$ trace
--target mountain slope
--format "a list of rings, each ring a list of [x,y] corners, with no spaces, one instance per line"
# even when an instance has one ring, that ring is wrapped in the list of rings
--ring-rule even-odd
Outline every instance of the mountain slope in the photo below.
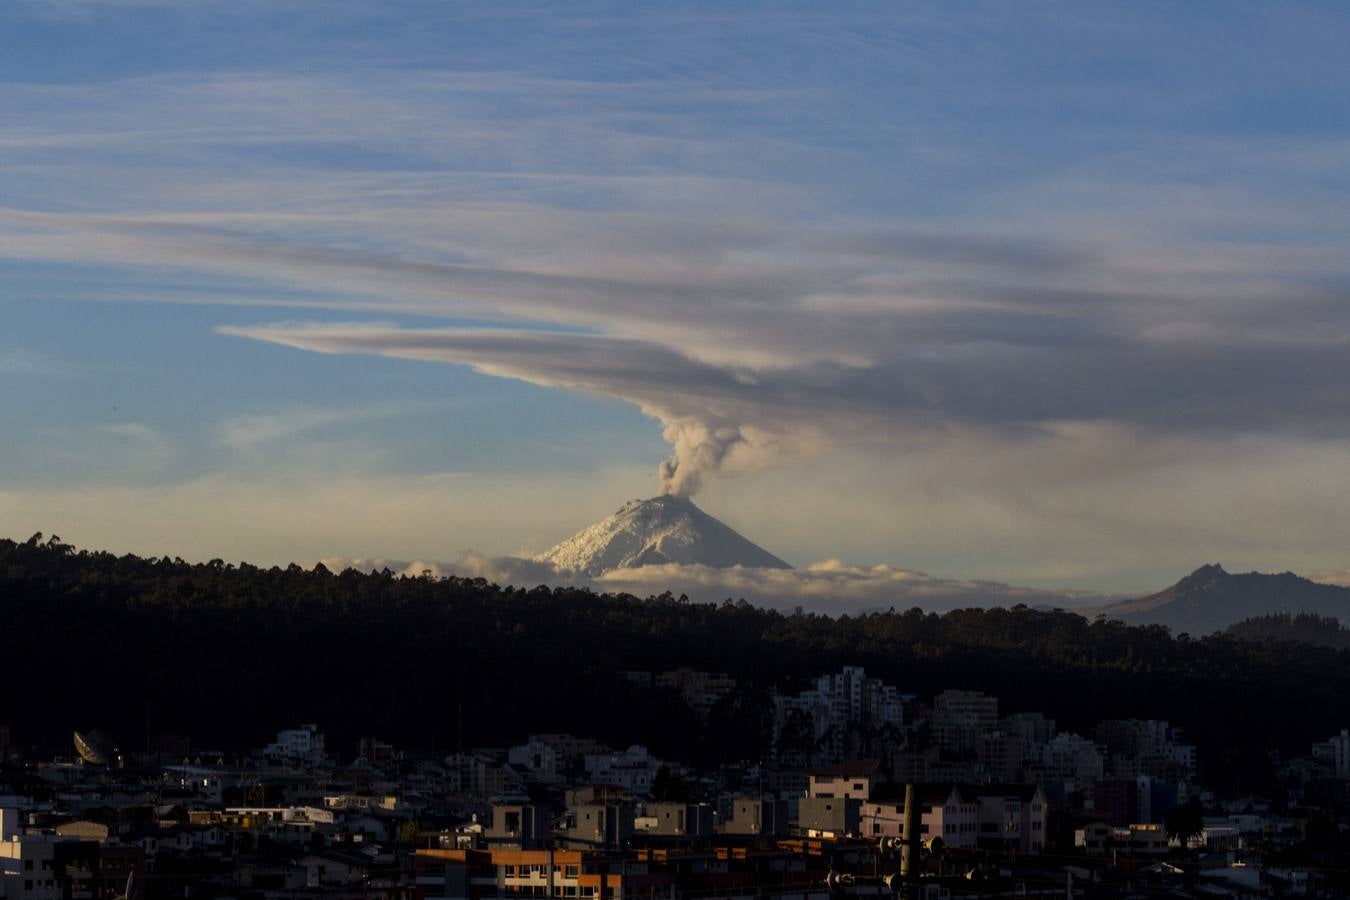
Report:
[[[1350,618],[1350,588],[1317,583],[1290,573],[1274,574],[1255,573],[1230,574],[1217,564],[1203,566],[1165,590],[1152,595],[1081,611],[1090,617],[1100,615],[1134,625],[1162,624],[1178,633],[1205,634],[1224,629],[1245,619],[1277,613],[1310,613],[1342,619]]]
[[[535,558],[540,561],[550,562],[562,571],[583,573],[594,576],[611,570],[669,563],[706,565],[715,568],[744,567],[788,569],[790,565],[746,539],[729,527],[701,510],[686,498],[661,496],[645,500],[630,501],[614,514],[587,528]]]

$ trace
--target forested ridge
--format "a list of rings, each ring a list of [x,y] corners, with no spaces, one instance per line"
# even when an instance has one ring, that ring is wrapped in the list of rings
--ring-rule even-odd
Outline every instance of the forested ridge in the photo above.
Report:
[[[0,540],[0,607],[5,629],[7,689],[0,693],[0,720],[10,723],[16,744],[59,747],[73,728],[105,728],[133,752],[144,745],[148,714],[152,731],[190,734],[196,747],[242,749],[263,744],[276,729],[311,720],[321,724],[340,753],[360,735],[375,735],[412,750],[515,743],[531,732],[567,731],[622,744],[645,740],[655,752],[694,762],[753,752],[759,718],[742,714],[774,687],[797,690],[816,675],[854,664],[926,699],[948,686],[984,690],[999,696],[1003,712],[1042,711],[1066,729],[1085,730],[1102,718],[1164,718],[1182,726],[1199,748],[1204,773],[1220,787],[1255,788],[1269,770],[1268,749],[1306,755],[1309,743],[1350,724],[1350,651],[1221,635],[1199,638],[1023,607],[930,614],[916,609],[851,616],[779,613],[738,602],[698,604],[668,595],[644,598],[563,588],[503,588],[482,580],[413,578],[381,573],[271,568],[83,552],[41,535],[24,542]],[[728,672],[744,685],[704,728],[677,698],[628,686],[623,670],[661,670],[680,666]]]
[[[1248,619],[1230,626],[1226,631],[1231,635],[1240,639],[1306,643],[1341,649],[1350,649],[1350,630],[1334,617],[1307,613],[1294,614],[1283,612]]]

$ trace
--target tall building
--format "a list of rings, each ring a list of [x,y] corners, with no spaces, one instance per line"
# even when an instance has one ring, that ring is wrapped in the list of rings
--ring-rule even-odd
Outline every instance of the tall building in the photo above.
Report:
[[[622,752],[591,754],[585,757],[584,768],[589,778],[598,783],[616,785],[635,793],[647,793],[651,790],[657,772],[664,762],[650,755],[646,747],[641,745],[633,745]]]
[[[976,757],[982,772],[986,779],[999,782],[1014,782],[1019,780],[1027,742],[1020,736],[997,731],[981,733],[976,739]]]
[[[932,727],[934,740],[943,751],[955,753],[969,753],[975,751],[978,738],[982,733],[996,731],[998,723],[998,698],[978,692],[949,689],[937,695],[933,705]]]
[[[1038,712],[1017,713],[1006,716],[1002,721],[1001,728],[1005,733],[1016,735],[1022,738],[1028,747],[1043,745],[1052,739],[1056,733],[1056,721]]]
[[[1325,742],[1314,744],[1312,749],[1313,757],[1331,765],[1335,778],[1343,780],[1350,780],[1350,729],[1342,729],[1338,735],[1334,736]]]
[[[781,757],[797,752],[808,757],[810,762],[839,761],[861,748],[849,746],[850,732],[865,729],[900,729],[904,724],[904,704],[908,696],[877,678],[868,678],[863,667],[845,667],[839,673],[819,676],[814,689],[794,695],[775,695],[775,745]]]

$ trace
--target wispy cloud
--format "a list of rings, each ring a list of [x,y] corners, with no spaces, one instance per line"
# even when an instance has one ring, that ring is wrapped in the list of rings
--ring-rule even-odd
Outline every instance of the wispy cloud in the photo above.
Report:
[[[0,376],[34,376],[64,378],[74,377],[78,372],[77,367],[55,359],[45,354],[22,348],[0,349]]]
[[[139,469],[160,469],[172,462],[178,453],[173,441],[156,428],[144,422],[124,422],[100,426],[96,432],[112,443],[123,445],[123,453],[135,461]]]
[[[665,477],[669,490],[692,492],[710,475],[755,471],[829,446],[891,442],[896,434],[937,433],[945,428],[1042,429],[1077,420],[1220,435],[1259,430],[1341,435],[1348,424],[1333,401],[1350,386],[1350,310],[1337,300],[1336,284],[1350,283],[1341,255],[1309,247],[1213,248],[1206,263],[1154,245],[1008,236],[895,226],[835,229],[723,225],[718,251],[692,234],[693,224],[651,215],[644,240],[593,256],[581,252],[640,217],[557,213],[556,232],[578,255],[526,267],[478,241],[469,260],[452,262],[259,239],[248,232],[151,217],[77,216],[7,210],[0,219],[44,233],[0,237],[0,254],[84,253],[138,265],[192,265],[223,273],[243,267],[314,293],[365,296],[370,309],[393,305],[429,314],[549,323],[572,331],[399,329],[373,325],[227,328],[221,331],[326,352],[365,352],[474,365],[479,371],[626,400],[661,421],[675,452]],[[688,254],[703,252],[713,265],[692,269]],[[517,221],[530,215],[523,209],[497,213]]]
[[[270,412],[247,414],[231,417],[218,423],[214,429],[218,440],[230,449],[248,451],[273,442],[287,441],[319,430],[378,420],[445,410],[447,403],[420,404],[392,401],[386,404],[369,407],[340,407],[323,409],[299,407]]]

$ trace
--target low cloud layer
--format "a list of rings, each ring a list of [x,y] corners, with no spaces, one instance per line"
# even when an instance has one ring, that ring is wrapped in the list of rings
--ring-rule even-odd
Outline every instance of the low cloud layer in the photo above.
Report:
[[[743,599],[759,606],[786,611],[801,607],[808,611],[833,615],[916,607],[929,611],[1022,604],[1069,608],[1100,604],[1116,598],[1085,592],[1037,590],[994,582],[940,579],[918,572],[881,565],[868,567],[850,566],[835,560],[820,561],[801,569],[712,568],[707,566],[669,564],[614,570],[597,577],[559,571],[547,562],[515,557],[489,558],[469,553],[453,563],[367,559],[330,558],[319,561],[330,570],[380,571],[387,568],[398,574],[483,578],[498,585],[522,587],[565,585],[611,593],[626,593],[642,597],[669,592],[702,603]]]

